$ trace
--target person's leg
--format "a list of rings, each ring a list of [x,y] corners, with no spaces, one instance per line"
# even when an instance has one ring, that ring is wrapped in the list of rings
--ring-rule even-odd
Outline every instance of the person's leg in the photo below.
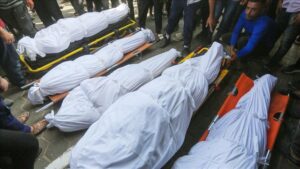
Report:
[[[0,103],[0,128],[5,129],[19,131],[21,131],[25,133],[29,133],[31,132],[31,128],[28,126],[23,124],[14,117],[11,113],[9,107],[8,109],[1,98]]]
[[[112,8],[114,8],[118,6],[119,4],[119,0],[111,0]]]
[[[166,29],[166,33],[170,35],[171,34],[174,32],[176,26],[177,26],[180,19],[182,15],[184,7],[186,6],[186,1],[184,0],[183,1],[173,0],[172,3],[171,8],[170,15],[168,19],[168,23]]]
[[[189,48],[192,40],[192,36],[193,34],[195,21],[196,11],[200,6],[200,3],[195,3],[190,5],[189,5],[185,7],[184,12],[184,32],[184,46],[188,48]]]
[[[214,15],[216,20],[218,21],[221,15],[225,5],[224,4],[224,0],[216,0],[215,3],[215,11]]]
[[[109,1],[107,0],[101,0],[101,5],[103,10],[108,9],[109,9]]]
[[[290,22],[288,26],[283,33],[281,40],[280,45],[278,49],[275,53],[273,57],[271,59],[269,63],[272,65],[278,65],[281,60],[289,50],[292,45],[294,42],[296,38],[300,32],[300,25],[293,24],[294,17],[297,15],[293,14],[290,19]]]
[[[133,3],[133,0],[127,0],[128,5],[130,9],[130,17],[133,19],[135,19],[135,15]]]
[[[173,0],[167,0],[166,5],[167,16],[169,17],[170,16],[170,12],[172,1]]]
[[[217,32],[214,38],[216,40],[218,40],[223,34],[228,32],[231,24],[232,18],[239,3],[238,1],[230,0],[228,0],[226,6],[223,17],[221,21]]]
[[[18,55],[13,45],[9,44],[5,44],[5,43],[0,37],[0,64],[2,68],[5,72],[6,73],[8,78],[11,83],[19,87],[25,85],[26,81],[23,74],[19,60]]]
[[[61,11],[57,2],[57,0],[46,0],[47,3],[46,3],[49,14],[51,16],[56,20],[54,21],[58,21],[58,20],[63,18],[63,15]]]
[[[18,6],[14,8],[13,9],[13,13],[14,19],[17,24],[17,29],[23,34],[31,37],[35,37],[34,36],[37,31],[34,26],[30,16],[28,12],[27,7],[23,4]]]
[[[89,12],[93,12],[93,0],[86,0],[87,10]]]
[[[99,0],[93,0],[95,6],[95,10],[98,12],[102,11],[101,10],[101,1]]]
[[[39,145],[38,141],[33,135],[20,132],[6,130],[0,129],[0,155],[5,155],[11,157],[12,161],[13,168],[16,169],[33,169],[34,167],[34,162],[38,154]]]
[[[139,5],[140,5],[138,9],[139,9],[139,13],[138,11],[139,16],[138,20],[139,24],[140,27],[145,28],[146,24],[147,15],[149,6],[150,6],[150,0],[139,0]]]
[[[54,23],[55,23],[55,22],[50,15],[48,10],[47,1],[49,0],[34,0],[34,8],[36,11],[40,19],[43,23],[45,27],[47,27]]]
[[[154,10],[155,22],[156,32],[157,34],[161,34],[162,26],[162,12],[163,2],[160,0],[153,0],[154,6]]]
[[[73,7],[76,13],[80,15],[84,13],[85,13],[83,5],[83,1],[81,0],[70,0],[71,4]]]

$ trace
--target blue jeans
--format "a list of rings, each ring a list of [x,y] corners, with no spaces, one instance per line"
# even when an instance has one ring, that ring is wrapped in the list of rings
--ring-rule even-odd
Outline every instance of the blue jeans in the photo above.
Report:
[[[192,38],[195,23],[196,15],[196,10],[200,7],[200,3],[196,3],[189,5],[187,5],[187,0],[172,0],[170,15],[168,19],[168,24],[166,29],[166,33],[170,35],[171,34],[173,33],[176,26],[177,26],[180,19],[183,13],[184,13],[184,26],[183,35],[184,45],[186,46],[190,46]]]
[[[269,62],[270,65],[278,65],[282,58],[283,58],[290,48],[295,40],[296,40],[297,35],[299,35],[300,31],[300,26],[299,24],[297,25],[293,23],[294,18],[296,15],[296,13],[290,13],[286,12],[286,9],[282,9],[279,13],[276,18],[276,22],[278,25],[279,30],[279,34],[277,36],[279,39],[280,34],[283,33],[279,48]]]
[[[215,6],[215,18],[218,20],[222,13],[223,9],[225,9],[223,17],[221,21],[217,32],[214,38],[216,40],[218,40],[223,34],[228,32],[230,31],[230,27],[232,23],[232,19],[239,4],[239,1],[229,0],[217,0]]]

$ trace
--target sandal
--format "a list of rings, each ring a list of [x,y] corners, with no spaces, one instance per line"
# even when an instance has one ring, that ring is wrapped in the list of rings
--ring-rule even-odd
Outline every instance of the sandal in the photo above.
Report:
[[[24,113],[20,113],[22,114],[18,116],[17,119],[17,120],[23,124],[29,119],[30,113],[28,112],[22,112]]]
[[[36,135],[40,134],[44,129],[45,131],[47,124],[48,126],[48,120],[47,122],[44,118],[43,120],[41,120],[31,126],[31,134]]]

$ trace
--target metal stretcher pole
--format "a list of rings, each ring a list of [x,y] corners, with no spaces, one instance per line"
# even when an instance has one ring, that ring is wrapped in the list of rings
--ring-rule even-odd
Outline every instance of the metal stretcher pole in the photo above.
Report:
[[[34,112],[37,113],[38,113],[43,111],[55,104],[53,101],[45,105],[39,109]]]

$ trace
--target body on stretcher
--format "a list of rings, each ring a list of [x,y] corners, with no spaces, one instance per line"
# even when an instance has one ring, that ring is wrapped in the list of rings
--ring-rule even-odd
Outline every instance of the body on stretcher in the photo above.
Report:
[[[38,56],[36,61],[32,61],[22,54],[18,57],[26,69],[28,73],[39,73],[44,72],[54,66],[65,60],[72,60],[82,55],[87,54],[94,51],[104,44],[116,38],[121,38],[127,35],[135,30],[136,26],[136,22],[127,17],[122,20],[114,24],[112,24],[106,29],[90,37],[71,43],[69,47],[65,50],[59,53],[47,54],[46,57],[42,57]]]
[[[272,151],[279,131],[283,118],[285,112],[288,104],[289,99],[289,95],[283,95],[279,93],[275,92],[273,92],[271,98],[270,106],[269,109],[268,114],[269,128],[267,132],[267,151],[264,159],[262,163],[263,168],[267,168],[269,165],[270,160],[271,156],[271,151]],[[236,83],[234,88],[227,98],[218,112],[216,116],[211,123],[200,139],[200,141],[205,141],[208,135],[210,130],[215,123],[222,117],[227,113],[233,109],[234,109],[240,98],[245,94],[252,88],[254,84],[253,80],[244,74],[242,74]]]

